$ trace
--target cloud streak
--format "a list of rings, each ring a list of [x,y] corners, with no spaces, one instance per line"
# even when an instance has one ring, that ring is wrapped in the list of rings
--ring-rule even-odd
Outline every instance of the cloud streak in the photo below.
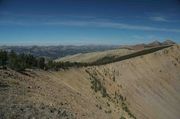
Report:
[[[84,16],[64,15],[66,16],[62,15],[58,16],[59,15],[39,15],[21,14],[15,14],[15,15],[10,12],[4,11],[5,12],[0,12],[0,15],[4,15],[3,16],[0,20],[0,25],[9,25],[28,26],[66,26],[85,27],[106,28],[120,29],[123,30],[133,30],[150,31],[169,32],[180,33],[180,29],[178,28],[173,28],[169,29],[169,28],[150,26],[138,24],[132,24],[121,22],[113,22],[106,18],[101,18],[93,16]],[[151,17],[148,18],[152,21],[163,22],[171,22],[170,20],[162,16],[153,16]],[[60,20],[60,16],[62,16],[62,18],[68,19],[72,19],[74,20],[69,20],[63,21],[65,20]]]
[[[148,26],[142,25],[136,25],[124,23],[110,22],[91,21],[49,21],[33,22],[16,21],[0,21],[0,25],[12,25],[29,26],[35,25],[38,26],[36,25],[47,26],[64,26],[81,27],[86,27],[103,28],[109,28],[125,30],[133,30],[150,31],[167,32],[169,32],[180,33],[180,29],[174,29],[155,27]]]
[[[150,20],[160,22],[169,22],[169,20],[161,16],[153,16],[155,17],[150,17]]]
[[[106,22],[96,22],[80,21],[66,21],[64,22],[49,22],[44,24],[49,25],[58,25],[73,26],[77,26],[86,27],[86,26],[90,27],[94,27],[109,28],[121,29],[132,30],[137,30],[150,31],[154,31],[169,32],[175,32],[180,33],[180,29],[174,29],[154,27],[149,26],[135,25],[123,23]]]

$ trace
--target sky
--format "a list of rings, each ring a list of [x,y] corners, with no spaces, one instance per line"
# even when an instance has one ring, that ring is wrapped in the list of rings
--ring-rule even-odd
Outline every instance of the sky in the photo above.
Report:
[[[0,0],[0,45],[85,45],[89,44],[100,45],[107,44],[114,45],[134,44],[143,43],[148,43],[157,40],[162,41],[170,39],[180,44],[180,0]]]

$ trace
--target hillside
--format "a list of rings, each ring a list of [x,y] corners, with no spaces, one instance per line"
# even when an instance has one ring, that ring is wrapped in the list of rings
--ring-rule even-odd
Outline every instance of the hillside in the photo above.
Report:
[[[104,58],[108,58],[111,57],[116,58],[126,55],[133,54],[133,53],[145,50],[152,49],[157,47],[161,47],[175,45],[176,43],[170,40],[167,40],[163,42],[155,41],[151,43],[145,44],[128,45],[126,46],[119,46],[119,48],[113,50],[99,51],[87,53],[80,53],[72,55],[70,55],[56,59],[55,61],[58,62],[74,62],[87,63],[91,63],[95,62]]]
[[[180,110],[180,56],[180,46],[176,45],[153,53],[117,62],[99,66],[94,66],[78,68],[72,68],[68,70],[63,70],[56,72],[52,71],[32,70],[28,70],[22,74],[9,69],[5,70],[0,70],[0,112],[0,117],[3,119],[14,118],[18,119],[25,118],[23,119],[36,118],[47,118],[60,119],[64,118],[85,119],[83,118],[92,119],[165,119],[180,119],[179,109]]]
[[[57,62],[61,61],[63,62],[67,61],[72,62],[76,62],[89,63],[94,62],[105,57],[117,57],[121,56],[135,52],[134,50],[124,49],[114,49],[116,50],[100,51],[102,52],[98,51],[100,52],[83,53],[72,55],[71,55],[57,59],[58,60],[54,60]]]

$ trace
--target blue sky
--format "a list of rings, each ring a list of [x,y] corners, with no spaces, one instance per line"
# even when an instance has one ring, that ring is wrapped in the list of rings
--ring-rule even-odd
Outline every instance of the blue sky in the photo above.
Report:
[[[156,40],[162,41],[167,39],[171,39],[176,42],[180,43],[180,0],[0,0],[0,45],[57,45],[61,44],[68,45],[76,45],[99,44],[111,44],[115,45],[143,43],[147,43]]]

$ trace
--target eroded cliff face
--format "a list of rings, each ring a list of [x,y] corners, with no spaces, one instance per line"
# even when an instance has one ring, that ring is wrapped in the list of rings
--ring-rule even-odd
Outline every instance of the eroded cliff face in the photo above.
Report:
[[[22,118],[26,119],[33,118],[52,118],[57,119],[66,118],[89,119],[167,119],[180,119],[180,72],[180,48],[179,45],[164,49],[154,53],[118,62],[105,65],[82,68],[74,68],[57,72],[36,70],[29,70],[22,74],[9,69],[5,70],[0,70],[0,116],[2,119],[15,118],[19,119]]]

